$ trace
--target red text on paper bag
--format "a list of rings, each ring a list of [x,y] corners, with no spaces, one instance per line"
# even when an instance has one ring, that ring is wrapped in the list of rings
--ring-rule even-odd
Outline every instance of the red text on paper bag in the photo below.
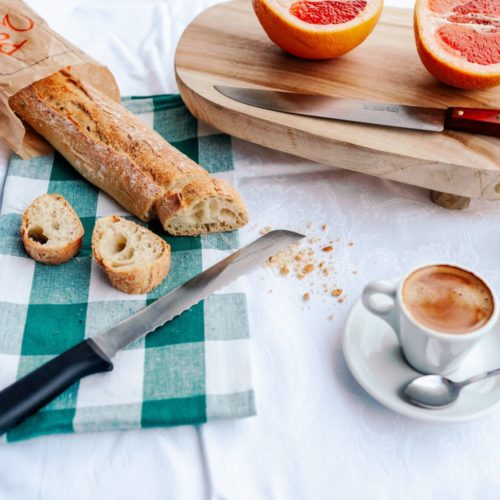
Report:
[[[116,101],[119,101],[119,91],[114,78],[110,71],[50,28],[45,20],[32,9],[22,0],[0,0],[0,138],[24,160],[48,152],[47,143],[25,126],[9,107],[9,98],[23,88],[64,68],[71,67],[74,75],[92,85]]]
[[[9,14],[5,14],[2,20],[2,31],[0,31],[0,53],[11,56],[18,51],[28,42],[28,38],[19,38],[15,35],[29,31],[33,28],[35,24],[33,20],[27,16],[19,15],[19,17],[24,17],[23,23],[19,23],[17,19],[14,23]]]

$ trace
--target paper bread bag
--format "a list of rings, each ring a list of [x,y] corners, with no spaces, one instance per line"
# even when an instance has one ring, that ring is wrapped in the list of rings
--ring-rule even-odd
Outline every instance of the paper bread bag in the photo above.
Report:
[[[4,140],[10,148],[22,158],[26,159],[48,153],[52,148],[42,138],[19,120],[10,108],[8,102],[8,98],[23,88],[68,66],[75,75],[87,81],[114,100],[119,101],[119,89],[111,72],[92,58],[53,31],[43,19],[21,0],[0,0],[0,138]]]

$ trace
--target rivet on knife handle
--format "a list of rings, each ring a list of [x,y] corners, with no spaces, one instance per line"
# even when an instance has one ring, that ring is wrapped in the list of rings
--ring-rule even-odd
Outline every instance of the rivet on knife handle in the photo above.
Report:
[[[447,109],[445,120],[445,129],[450,130],[467,132],[477,134],[490,135],[488,136],[500,137],[500,110],[492,109],[467,108],[461,107],[452,107]]]

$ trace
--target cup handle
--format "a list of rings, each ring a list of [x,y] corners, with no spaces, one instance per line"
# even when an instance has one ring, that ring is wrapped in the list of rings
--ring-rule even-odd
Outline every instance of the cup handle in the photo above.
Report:
[[[388,281],[374,281],[365,286],[362,295],[362,302],[365,308],[385,321],[392,327],[398,337],[399,337],[399,331],[396,301],[397,283],[393,283]],[[382,294],[392,299],[392,304],[376,305],[372,303],[372,296],[377,294]]]

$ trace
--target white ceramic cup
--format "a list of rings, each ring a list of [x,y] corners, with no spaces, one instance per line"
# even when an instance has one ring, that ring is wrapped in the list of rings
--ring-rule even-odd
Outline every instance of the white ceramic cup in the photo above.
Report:
[[[411,270],[401,280],[381,281],[370,282],[363,290],[362,301],[365,308],[387,322],[394,330],[396,334],[404,355],[409,364],[422,373],[431,373],[446,374],[455,370],[473,347],[486,335],[490,332],[497,322],[499,314],[498,302],[493,290],[486,280],[467,268],[455,264],[445,263],[421,265]],[[446,265],[461,269],[479,278],[488,288],[493,299],[493,311],[491,317],[482,327],[469,333],[458,334],[440,332],[427,327],[417,322],[411,315],[404,304],[402,295],[403,285],[408,277],[419,269],[435,265]],[[391,303],[377,303],[373,300],[375,295],[381,295],[391,298]]]

